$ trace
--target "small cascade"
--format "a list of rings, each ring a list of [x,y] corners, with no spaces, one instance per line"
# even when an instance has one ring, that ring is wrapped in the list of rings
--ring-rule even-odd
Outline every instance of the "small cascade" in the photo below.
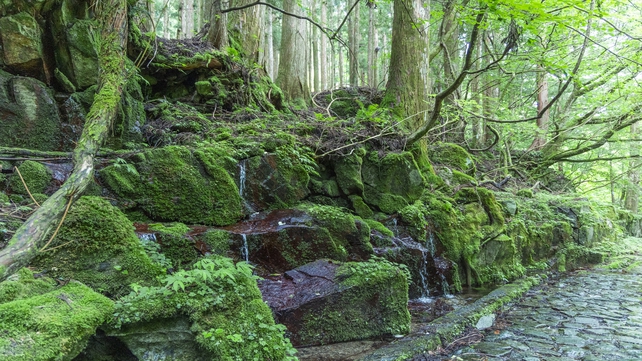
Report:
[[[421,293],[420,300],[425,300],[429,299],[429,290],[430,290],[428,282],[428,277],[429,277],[427,269],[428,259],[428,254],[427,250],[422,248],[421,250],[422,256],[422,266],[419,270],[419,272],[421,283]]]
[[[156,243],[157,241],[157,239],[155,233],[137,233],[137,235],[139,239],[143,244],[145,243],[152,242]]]
[[[398,229],[398,222],[396,217],[392,219],[393,223],[393,229],[391,230],[393,233],[394,237],[398,237],[399,234]]]
[[[430,253],[431,256],[434,257],[436,252],[436,248],[435,243],[434,236],[433,232],[430,232],[429,230],[428,235],[426,242],[426,247]]]
[[[245,262],[249,262],[249,250],[247,240],[247,235],[245,234],[241,234],[243,242],[243,245],[241,249],[241,254],[245,261]]]
[[[245,190],[246,174],[246,164],[247,160],[246,159],[239,161],[239,195],[243,198]]]

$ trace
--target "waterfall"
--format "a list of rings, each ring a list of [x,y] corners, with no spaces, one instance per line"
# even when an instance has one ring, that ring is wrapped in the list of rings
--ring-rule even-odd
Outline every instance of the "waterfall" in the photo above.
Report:
[[[436,252],[436,249],[434,240],[434,236],[433,232],[428,232],[428,237],[426,241],[426,247],[430,253],[432,257],[434,257]]]
[[[142,243],[149,242],[157,242],[156,236],[155,233],[139,233],[137,234],[139,239]]]
[[[244,159],[239,162],[239,195],[243,198],[245,190],[246,172],[246,160]]]
[[[428,273],[427,270],[427,261],[428,263],[427,253],[425,249],[421,249],[422,257],[422,266],[419,271],[422,289],[421,294],[420,300],[424,300],[429,299]]]
[[[247,240],[247,235],[245,234],[241,234],[243,241],[243,245],[241,250],[241,254],[245,261],[248,262],[249,262],[249,250]]]

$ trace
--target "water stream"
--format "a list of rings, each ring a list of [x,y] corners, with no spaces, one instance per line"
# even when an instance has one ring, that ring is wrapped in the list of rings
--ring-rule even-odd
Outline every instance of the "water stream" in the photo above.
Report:
[[[241,254],[245,262],[249,262],[249,250],[247,240],[247,235],[245,234],[241,234],[243,241],[243,245],[241,249]]]

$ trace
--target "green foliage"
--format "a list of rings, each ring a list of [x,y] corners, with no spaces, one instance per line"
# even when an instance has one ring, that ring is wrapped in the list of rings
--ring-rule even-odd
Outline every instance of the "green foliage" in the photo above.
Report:
[[[284,327],[274,324],[269,308],[263,302],[250,266],[242,262],[234,264],[230,259],[218,256],[213,256],[199,260],[191,270],[182,270],[167,276],[162,280],[163,286],[147,287],[132,285],[133,292],[116,302],[113,322],[113,327],[120,328],[127,324],[169,317],[179,314],[188,315],[193,322],[192,329],[196,334],[196,342],[211,354],[212,359],[231,361],[236,360],[295,360],[293,355],[295,351],[288,340],[283,337]]]

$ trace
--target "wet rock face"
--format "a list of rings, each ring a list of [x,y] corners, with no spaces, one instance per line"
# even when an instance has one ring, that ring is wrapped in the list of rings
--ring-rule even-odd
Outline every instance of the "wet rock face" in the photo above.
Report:
[[[287,272],[283,275],[266,279],[259,282],[263,297],[273,311],[276,321],[287,326],[288,336],[294,345],[316,345],[364,339],[394,334],[403,334],[409,332],[410,318],[407,308],[407,290],[406,275],[393,265],[385,262],[347,263],[338,263],[326,260],[319,260]]]
[[[238,223],[224,228],[230,235],[232,242],[232,249],[238,251],[242,257],[259,266],[269,273],[282,273],[286,271],[321,258],[327,258],[339,261],[367,259],[372,253],[372,249],[369,243],[369,229],[367,225],[345,213],[345,226],[334,229],[317,213],[300,209],[284,209],[256,215],[256,219]],[[324,210],[335,210],[330,207],[325,207]]]

